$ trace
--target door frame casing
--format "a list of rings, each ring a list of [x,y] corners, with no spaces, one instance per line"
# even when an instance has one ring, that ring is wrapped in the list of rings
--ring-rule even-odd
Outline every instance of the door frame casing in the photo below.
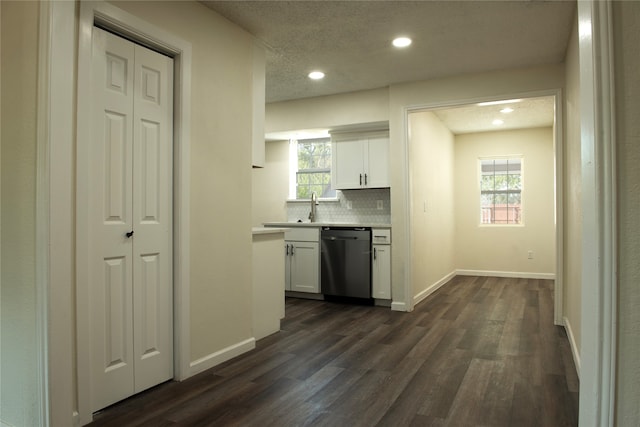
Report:
[[[88,281],[89,277],[88,236],[89,219],[87,202],[88,186],[88,147],[85,141],[91,140],[91,96],[91,74],[92,36],[94,23],[113,32],[135,42],[170,56],[174,59],[173,212],[173,279],[174,337],[174,379],[181,380],[190,375],[189,232],[189,198],[191,59],[191,44],[114,6],[103,2],[83,1],[80,6],[78,45],[78,59],[76,177],[76,271],[77,399],[78,423],[83,424],[90,422],[92,418],[90,392],[91,388],[90,353],[90,322]]]
[[[46,336],[41,338],[46,356],[46,365],[42,370],[46,387],[43,426],[70,425],[73,416],[77,418],[74,380],[75,342],[74,293],[75,289],[74,248],[74,154],[76,107],[75,103],[76,75],[75,59],[76,35],[76,4],[72,2],[40,2],[38,88],[37,184],[36,221],[37,235],[36,278],[39,295],[43,300],[38,308],[45,323],[43,327]]]
[[[614,63],[612,5],[610,1],[577,2],[579,40],[582,191],[582,209],[583,215],[582,234],[581,345],[580,353],[581,361],[579,417],[581,426],[612,426],[616,424],[616,391],[618,311],[617,298],[618,275],[617,204],[616,133]]]

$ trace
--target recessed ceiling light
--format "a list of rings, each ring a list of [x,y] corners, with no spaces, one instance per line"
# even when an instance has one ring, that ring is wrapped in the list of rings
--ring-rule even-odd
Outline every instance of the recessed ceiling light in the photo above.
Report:
[[[500,112],[506,114],[510,113],[514,111],[514,109],[510,107],[508,107],[501,109]]]
[[[482,102],[475,105],[479,106],[486,106],[504,104],[521,102],[523,100],[521,99],[512,99],[510,100],[502,100],[496,101]]]
[[[324,78],[325,76],[325,74],[323,72],[319,71],[313,71],[308,74],[308,77],[314,80],[318,80]]]
[[[412,41],[410,38],[406,37],[399,37],[395,39],[394,39],[392,43],[395,47],[402,48],[411,45]]]
[[[494,119],[496,120],[493,120],[492,124],[496,126],[498,126],[504,124],[504,121],[499,119]]]

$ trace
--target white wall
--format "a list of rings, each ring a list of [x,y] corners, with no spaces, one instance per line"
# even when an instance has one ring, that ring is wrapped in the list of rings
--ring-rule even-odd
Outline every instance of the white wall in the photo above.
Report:
[[[304,99],[267,104],[266,109],[265,133],[307,129],[325,129],[356,124],[388,121],[389,113],[389,107],[388,88],[372,90]]]
[[[618,283],[618,343],[616,388],[616,424],[622,426],[640,425],[640,406],[637,401],[640,394],[640,285],[640,264],[637,257],[640,252],[640,230],[638,226],[640,199],[640,123],[637,119],[640,115],[640,81],[637,76],[640,65],[640,50],[637,43],[640,38],[640,2],[613,2],[613,15],[615,71],[616,125],[617,147],[618,225],[619,276]]]
[[[546,275],[551,278],[555,274],[554,165],[553,128],[536,128],[530,129],[457,135],[455,141],[455,185],[456,267],[461,270],[486,273],[501,272],[513,272],[537,275]],[[479,225],[480,206],[478,158],[499,156],[523,155],[523,188],[522,192],[523,224],[516,226]],[[534,259],[528,259],[528,251],[534,251]]]
[[[35,260],[36,143],[36,95],[38,47],[38,22],[39,6],[37,2],[0,2],[1,14],[1,60],[2,65],[1,92],[1,204],[1,267],[0,314],[1,318],[0,345],[0,421],[9,425],[24,426],[40,426],[37,346]]]
[[[288,197],[289,179],[289,141],[271,141],[265,143],[265,162],[263,168],[256,168],[252,170],[252,226],[259,226],[266,222],[283,222],[287,221],[286,201]]]
[[[412,207],[411,214],[411,244],[413,296],[421,300],[433,291],[435,287],[444,283],[455,271],[454,176],[454,136],[432,112],[425,111],[409,114],[409,134],[411,194]]]
[[[564,249],[564,255],[563,284],[564,288],[563,303],[563,311],[564,321],[574,345],[573,349],[576,355],[576,364],[579,372],[579,357],[581,329],[582,247],[582,200],[581,196],[582,186],[580,121],[580,82],[579,69],[577,20],[576,18],[569,43],[565,63],[566,86],[565,93],[565,115],[564,164],[564,188],[563,195],[564,235],[563,239]]]

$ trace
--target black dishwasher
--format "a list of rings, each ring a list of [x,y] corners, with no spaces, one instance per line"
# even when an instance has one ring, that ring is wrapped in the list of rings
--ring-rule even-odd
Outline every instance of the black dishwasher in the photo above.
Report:
[[[321,231],[321,290],[325,297],[331,297],[371,299],[371,229],[356,227],[323,227]]]

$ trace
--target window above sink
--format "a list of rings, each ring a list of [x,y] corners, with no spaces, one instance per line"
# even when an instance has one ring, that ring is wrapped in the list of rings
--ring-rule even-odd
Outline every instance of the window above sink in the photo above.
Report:
[[[290,200],[309,200],[314,191],[319,199],[337,199],[336,190],[332,188],[331,181],[332,148],[330,138],[315,138],[317,139],[293,140],[290,141],[289,160],[290,165],[289,184],[289,196]]]

